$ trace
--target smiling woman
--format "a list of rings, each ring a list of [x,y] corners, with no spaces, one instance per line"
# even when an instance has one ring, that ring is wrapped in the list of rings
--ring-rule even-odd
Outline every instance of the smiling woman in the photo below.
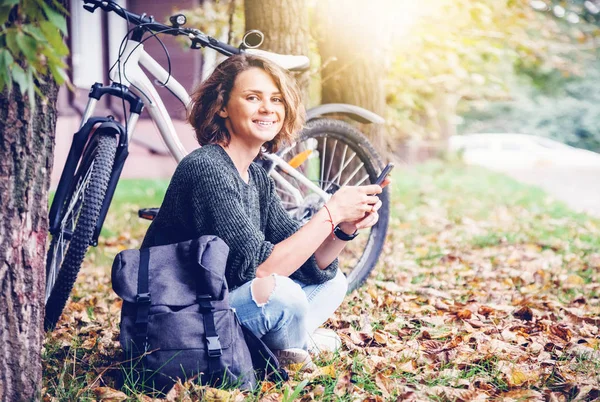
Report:
[[[341,186],[323,206],[302,226],[288,214],[275,190],[275,184],[263,168],[254,162],[261,152],[274,152],[282,144],[294,139],[304,121],[304,111],[297,86],[287,72],[268,61],[252,55],[237,55],[224,60],[194,94],[189,118],[202,147],[183,158],[174,174],[162,204],[145,237],[142,248],[176,243],[206,235],[217,235],[230,247],[225,274],[230,291],[230,305],[235,308],[240,322],[274,350],[283,363],[302,363],[312,368],[308,348],[327,348],[332,351],[340,345],[339,337],[331,331],[318,329],[341,304],[348,287],[345,276],[338,268],[338,256],[357,230],[374,226],[379,220],[378,211],[382,203],[376,195],[383,191],[380,185]]]

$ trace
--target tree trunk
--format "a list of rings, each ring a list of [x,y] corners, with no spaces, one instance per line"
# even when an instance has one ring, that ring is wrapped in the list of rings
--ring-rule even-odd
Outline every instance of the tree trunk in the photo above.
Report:
[[[307,0],[287,0],[283,3],[279,0],[246,0],[244,9],[246,30],[257,29],[265,33],[265,40],[261,49],[283,54],[308,55],[309,29]],[[305,101],[307,100],[309,77],[307,71],[296,76],[298,83],[302,89]]]
[[[321,103],[345,103],[361,106],[384,117],[386,108],[385,91],[386,54],[384,46],[387,38],[387,24],[378,13],[384,12],[383,4],[379,6],[380,0],[371,0],[368,5],[359,0],[349,0],[344,3],[343,13],[339,12],[339,2],[331,0],[320,0],[317,5],[317,39],[322,66],[321,77]],[[369,136],[379,150],[384,149],[383,127],[379,125],[366,125],[361,127],[361,131]]]
[[[6,88],[0,94],[0,205],[2,209],[0,217],[0,401],[31,401],[40,399],[42,374],[41,356],[43,333],[46,242],[48,234],[47,208],[50,177],[53,161],[56,120],[56,102],[58,87],[49,75],[40,89],[47,99],[42,100],[36,95],[36,108],[31,110],[29,99],[21,94],[19,87],[15,84],[10,92]]]
[[[3,300],[0,305],[0,400],[21,401],[39,399],[41,384],[41,355],[43,328],[46,242],[48,225],[47,218],[48,192],[53,159],[56,119],[56,107],[57,88],[50,78],[42,90],[47,96],[46,102],[37,99],[35,111],[30,109],[28,99],[20,94],[18,87],[14,86],[10,93],[5,89],[0,95],[0,169],[2,176],[0,183],[0,203],[3,211],[0,217],[0,290]]]

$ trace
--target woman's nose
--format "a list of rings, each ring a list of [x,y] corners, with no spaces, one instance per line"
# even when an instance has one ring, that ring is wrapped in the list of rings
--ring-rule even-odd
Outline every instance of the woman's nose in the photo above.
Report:
[[[274,108],[274,106],[272,102],[268,100],[262,101],[260,111],[264,113],[269,113],[273,112]]]

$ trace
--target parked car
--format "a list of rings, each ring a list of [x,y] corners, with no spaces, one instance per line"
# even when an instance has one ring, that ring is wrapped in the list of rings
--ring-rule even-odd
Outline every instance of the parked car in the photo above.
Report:
[[[475,134],[457,135],[449,137],[449,150],[461,153],[464,161],[468,164],[478,165],[490,168],[526,168],[550,166],[563,167],[600,167],[600,154],[590,151],[573,147],[547,138],[531,135],[508,133],[486,133],[482,134]]]

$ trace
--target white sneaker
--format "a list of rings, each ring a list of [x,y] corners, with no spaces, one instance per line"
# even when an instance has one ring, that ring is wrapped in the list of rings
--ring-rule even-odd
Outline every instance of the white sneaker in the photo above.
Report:
[[[328,352],[335,353],[342,346],[342,342],[340,337],[333,330],[325,328],[317,328],[311,336],[309,340],[309,352],[313,354],[318,354],[322,352]]]
[[[298,348],[290,348],[288,349],[279,350],[273,351],[278,360],[281,366],[286,369],[294,371],[313,371],[316,367],[312,361],[310,354],[306,350]]]

